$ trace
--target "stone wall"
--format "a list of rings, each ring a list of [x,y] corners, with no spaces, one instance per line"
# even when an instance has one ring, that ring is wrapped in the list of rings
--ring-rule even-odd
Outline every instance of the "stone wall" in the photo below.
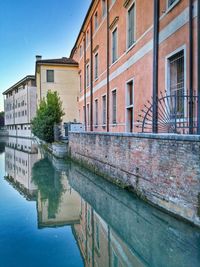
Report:
[[[103,133],[77,133],[71,132],[69,136],[69,150],[71,158],[82,163],[91,169],[116,183],[129,188],[135,192],[144,199],[153,204],[188,220],[200,226],[200,136],[166,135],[144,134],[125,134]]]

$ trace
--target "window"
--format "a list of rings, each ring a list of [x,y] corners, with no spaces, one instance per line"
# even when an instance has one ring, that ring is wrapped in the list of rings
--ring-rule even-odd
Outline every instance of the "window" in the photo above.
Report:
[[[98,53],[95,54],[94,63],[94,69],[95,67],[94,72],[94,78],[97,79],[98,77],[98,62],[99,60]]]
[[[135,37],[135,21],[134,23],[135,17],[135,6],[134,4],[129,8],[128,13],[128,48],[133,44],[135,40],[134,41]]]
[[[112,33],[112,63],[114,63],[117,59],[117,27]]]
[[[98,27],[98,13],[96,11],[94,18],[94,27],[96,31]]]
[[[106,13],[106,0],[102,0],[102,17],[105,17]]]
[[[87,104],[87,123],[89,126],[90,122],[90,115],[89,104]]]
[[[98,126],[98,101],[96,98],[95,103],[95,126]]]
[[[112,267],[118,267],[119,265],[119,261],[118,257],[113,249],[112,250]]]
[[[99,251],[100,248],[100,244],[99,231],[99,225],[97,221],[96,223],[96,233],[95,240],[96,246]]]
[[[106,123],[106,96],[105,94],[102,98],[102,122],[104,126]]]
[[[90,209],[88,209],[87,212],[87,226],[89,233],[91,229],[90,225],[91,227],[91,216]]]
[[[133,105],[133,80],[131,80],[131,81],[127,83],[127,105],[129,106]]]
[[[79,78],[80,84],[80,93],[82,90],[82,79],[81,81],[82,78],[80,74]]]
[[[80,44],[80,58],[82,55],[82,46]]]
[[[86,86],[89,87],[89,80],[90,82],[89,75],[89,63],[86,67]]]
[[[54,82],[54,70],[47,70],[46,74],[47,76],[47,82]]]
[[[88,46],[89,42],[89,30],[87,30],[86,35],[86,46]]]
[[[126,122],[127,132],[133,132],[134,128],[133,126],[134,118],[134,87],[133,80],[129,80],[131,81],[127,82],[126,89]]]
[[[176,1],[177,3],[177,0],[168,0],[168,8],[172,6]]]
[[[171,116],[175,115],[176,114],[178,118],[184,116],[184,98],[182,97],[184,94],[184,86],[185,82],[184,77],[184,50],[182,50],[169,58],[168,60],[169,70],[169,78],[168,82],[169,90],[170,95],[173,95],[171,106]],[[176,99],[176,104],[175,102]]]
[[[112,93],[112,120],[113,124],[116,124],[116,120],[117,122],[116,117],[117,113],[116,106],[116,96],[117,98],[116,90],[113,90]]]
[[[86,108],[87,107],[83,106],[83,120],[84,124],[86,124],[86,120],[85,122],[86,118]]]

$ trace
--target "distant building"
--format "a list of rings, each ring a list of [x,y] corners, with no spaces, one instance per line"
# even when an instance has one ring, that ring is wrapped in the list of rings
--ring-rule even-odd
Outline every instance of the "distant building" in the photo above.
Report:
[[[4,101],[5,121],[5,125],[7,129],[10,136],[28,137],[32,137],[31,130],[31,121],[36,114],[36,91],[35,76],[31,75],[28,75],[5,91],[3,94],[5,97]]]
[[[39,105],[41,99],[45,97],[48,91],[49,90],[53,91],[57,91],[60,97],[65,114],[62,119],[63,122],[76,122],[78,119],[78,90],[79,86],[78,75],[78,64],[75,60],[71,59],[65,57],[57,59],[48,59],[44,60],[41,56],[36,56],[36,74],[37,96],[37,104]]]

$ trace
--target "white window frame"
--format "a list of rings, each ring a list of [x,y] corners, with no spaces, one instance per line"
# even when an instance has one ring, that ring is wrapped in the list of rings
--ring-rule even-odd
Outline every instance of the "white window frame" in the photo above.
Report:
[[[101,0],[102,13],[102,17],[103,19],[106,15],[107,5],[106,6],[107,2],[105,2],[109,0]],[[106,11],[105,12],[105,13],[102,12]],[[104,9],[105,7],[105,11]]]
[[[99,26],[98,16],[98,12],[96,11],[94,15],[94,28],[95,32],[96,32]]]
[[[173,4],[169,5],[169,0],[166,0],[166,11],[168,12],[176,6],[180,1],[181,0],[176,0]]]
[[[89,43],[89,28],[86,32],[86,47],[88,47]]]
[[[87,122],[87,126],[90,126],[90,104],[89,101],[86,105],[86,111],[87,119],[86,117]]]
[[[135,45],[136,41],[136,16],[137,18],[136,9],[136,2],[135,0],[131,2],[127,7],[126,22],[126,46],[127,50],[129,50]],[[134,41],[129,47],[129,36],[128,32],[129,24],[128,13],[130,9],[131,9],[134,4],[135,13],[134,16]]]
[[[107,122],[107,94],[103,94],[101,97],[102,105],[102,126],[105,127]],[[104,95],[106,100],[105,103],[105,108],[106,112],[105,117],[105,122],[104,124],[103,118],[104,114],[103,109],[103,99]]]
[[[79,81],[80,93],[82,90],[82,74],[80,72],[79,77]]]
[[[183,45],[172,52],[165,57],[165,86],[168,96],[170,93],[170,74],[169,59],[173,56],[182,51],[183,51],[184,55],[184,94],[188,93],[187,92],[186,86],[187,84],[187,57],[186,44]],[[186,117],[187,113],[187,104],[185,100],[184,107],[184,117]],[[183,120],[181,119],[177,119],[177,121]]]
[[[81,44],[79,50],[80,48],[80,59],[82,56],[82,46]]]
[[[134,109],[135,103],[134,105],[135,99],[135,78],[133,77],[131,78],[130,79],[126,81],[125,86],[125,104],[126,102],[125,111],[125,118],[126,132],[130,132],[128,130],[127,115],[127,112],[128,108],[132,107],[133,109],[133,121],[132,119],[133,131],[134,129]],[[128,104],[128,84],[132,81],[133,83],[133,90],[132,94],[133,104],[131,105]]]
[[[117,100],[117,88],[115,88],[111,90],[112,98],[112,125],[116,125],[117,123],[117,105],[118,107]],[[113,92],[116,91],[116,122],[113,122]]]
[[[99,105],[99,101],[97,97],[94,101],[94,108],[95,106],[94,111],[94,120],[95,118],[94,126],[97,128],[99,125],[99,111],[98,113]],[[97,102],[97,106],[98,106],[96,110],[96,104]],[[96,113],[98,115],[96,118]]]
[[[112,39],[111,46],[111,63],[113,64],[118,61],[118,26],[117,25],[112,29],[111,33],[112,37],[111,41]],[[113,60],[113,32],[116,31],[116,58],[117,59]]]
[[[98,50],[94,55],[94,80],[96,81],[99,77],[99,55]],[[97,67],[96,64],[96,55],[98,60],[97,61]],[[97,69],[97,74],[96,72]]]
[[[46,82],[49,83],[54,83],[55,81],[55,71],[52,69],[46,69]],[[47,75],[48,71],[52,71],[53,73],[53,81],[48,81],[48,73]]]
[[[90,77],[91,79],[90,74],[90,65],[89,62],[86,66],[86,87],[87,89],[90,85]],[[87,73],[87,69],[88,71],[88,76]]]

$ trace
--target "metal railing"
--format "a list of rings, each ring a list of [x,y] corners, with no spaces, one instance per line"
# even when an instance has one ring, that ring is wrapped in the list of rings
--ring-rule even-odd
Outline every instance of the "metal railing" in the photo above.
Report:
[[[190,134],[197,134],[197,114],[198,100],[198,96],[180,95],[174,94],[176,95],[167,95],[163,96],[161,92],[161,97],[157,99],[156,103],[148,102],[141,111],[141,114],[139,115],[138,126],[141,130],[143,132],[149,133],[152,132],[153,114],[152,115],[153,109],[153,105],[157,105],[158,110],[157,117],[157,133],[167,133]]]

